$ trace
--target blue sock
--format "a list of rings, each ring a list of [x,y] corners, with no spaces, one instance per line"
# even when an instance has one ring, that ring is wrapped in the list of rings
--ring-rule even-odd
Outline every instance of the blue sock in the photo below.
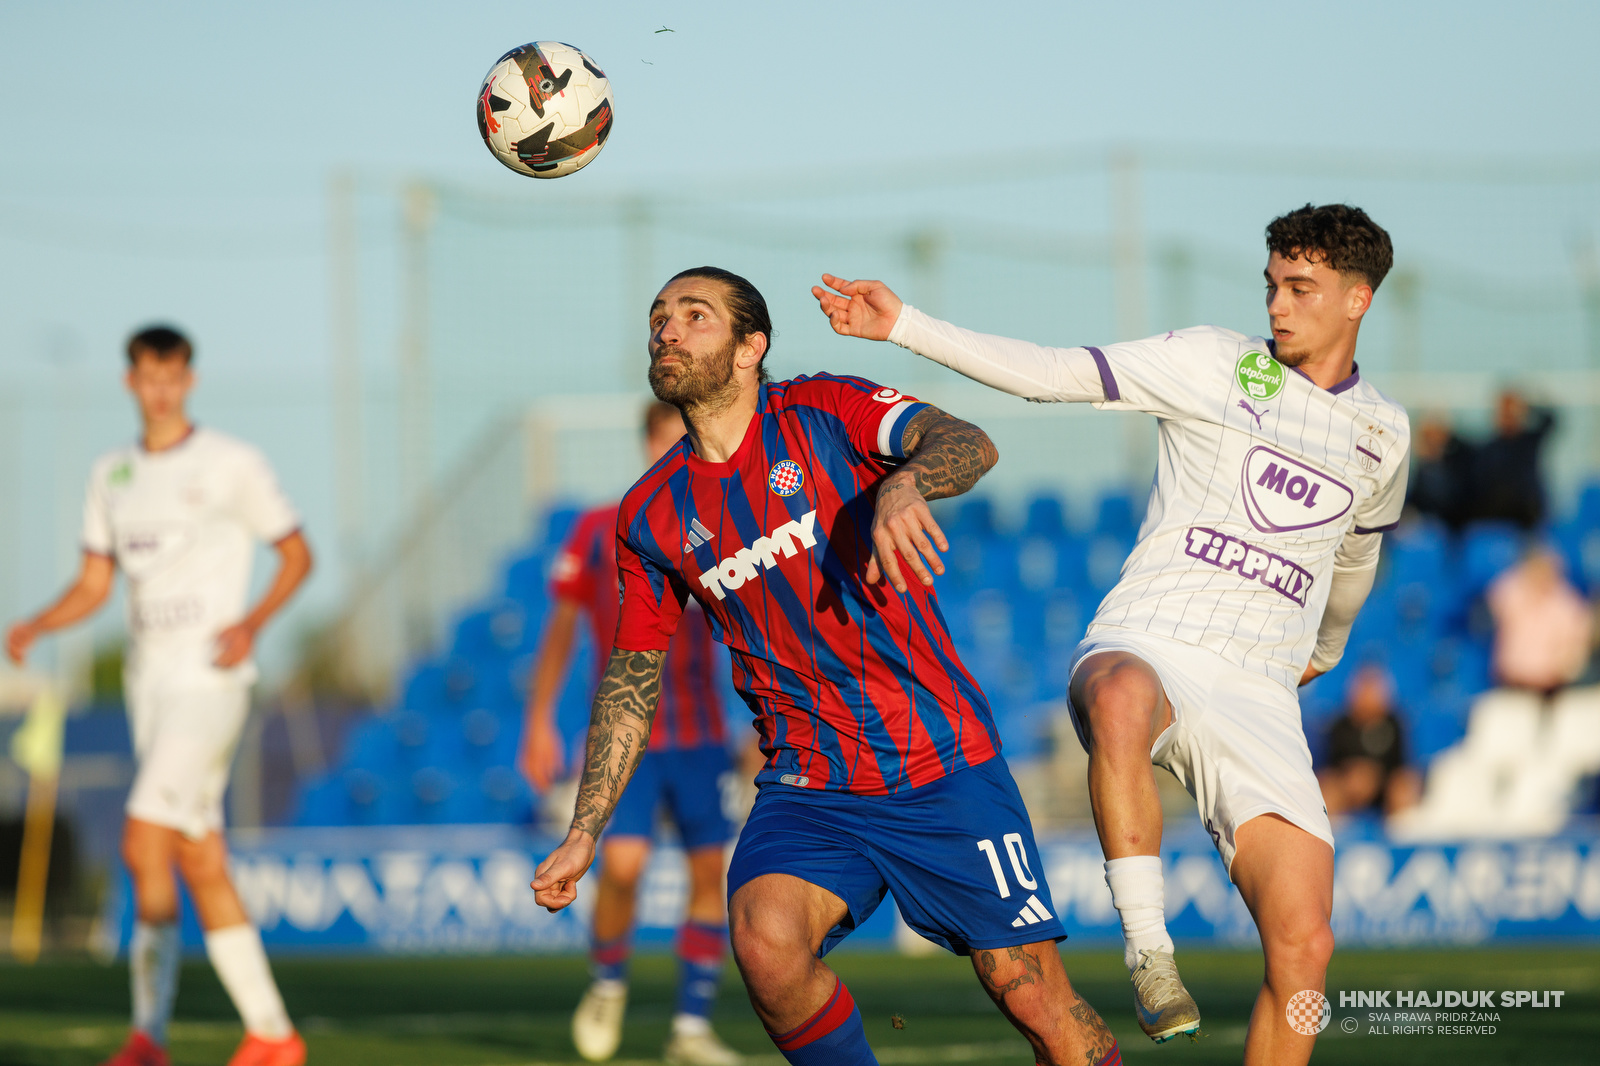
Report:
[[[727,925],[713,925],[689,921],[680,927],[676,945],[680,971],[676,1012],[680,1014],[708,1018],[713,1007],[724,964],[728,934]]]
[[[631,938],[628,933],[609,941],[594,941],[591,946],[590,954],[592,976],[597,980],[626,981],[631,953]]]
[[[167,1025],[172,1011],[182,953],[181,935],[176,921],[151,925],[139,920],[135,925],[129,949],[130,974],[133,1010],[132,1024],[134,1029],[142,1031],[158,1046],[165,1046]]]
[[[848,990],[840,979],[827,1001],[815,1014],[787,1033],[777,1034],[769,1031],[769,1035],[787,1061],[795,1066],[877,1066],[877,1061],[866,1040],[861,1015]]]

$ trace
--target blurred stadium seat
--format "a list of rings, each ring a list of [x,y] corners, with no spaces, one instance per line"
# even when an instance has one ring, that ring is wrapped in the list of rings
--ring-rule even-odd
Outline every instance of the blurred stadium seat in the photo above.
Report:
[[[1350,672],[1363,662],[1380,662],[1394,674],[1415,762],[1432,769],[1421,813],[1412,817],[1411,833],[1449,824],[1459,829],[1483,818],[1511,833],[1559,823],[1581,781],[1600,771],[1600,696],[1580,689],[1558,699],[1546,718],[1518,694],[1490,692],[1489,639],[1480,600],[1489,583],[1523,553],[1526,538],[1508,525],[1469,526],[1458,538],[1426,519],[1390,533],[1372,596],[1356,622],[1345,663],[1302,691],[1302,716],[1314,747],[1326,722],[1337,713]],[[398,702],[351,730],[339,766],[302,787],[296,821],[306,825],[464,821],[525,822],[534,817],[536,801],[515,768],[526,676],[547,613],[547,569],[578,512],[563,506],[535,524],[540,538],[512,553],[495,593],[459,612],[444,652],[408,668]],[[1027,499],[1018,525],[1009,528],[986,497],[963,498],[940,515],[951,544],[939,599],[959,651],[989,697],[1009,756],[1025,759],[1050,752],[1071,653],[1132,546],[1139,521],[1137,501],[1125,493],[1109,493],[1094,502],[1091,525],[1074,528],[1069,502],[1047,492]],[[1583,490],[1574,513],[1547,531],[1585,588],[1600,578],[1600,488],[1600,481]],[[594,670],[593,652],[585,635],[580,641],[557,719],[571,753],[582,743]]]

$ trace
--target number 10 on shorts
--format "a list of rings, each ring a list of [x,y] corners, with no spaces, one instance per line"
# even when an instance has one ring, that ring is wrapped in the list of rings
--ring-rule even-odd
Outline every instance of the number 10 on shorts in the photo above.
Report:
[[[1015,879],[1022,888],[1030,891],[1036,890],[1038,886],[1030,868],[1020,833],[1006,833],[1002,839]],[[987,858],[1001,898],[1010,898],[1011,892],[996,848],[991,838],[977,841],[976,846]]]

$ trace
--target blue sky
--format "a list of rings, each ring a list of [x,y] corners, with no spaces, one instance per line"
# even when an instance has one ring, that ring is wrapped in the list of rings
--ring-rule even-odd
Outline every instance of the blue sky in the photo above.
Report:
[[[118,344],[131,327],[157,317],[182,321],[201,339],[201,415],[263,444],[306,512],[314,538],[331,546],[333,503],[328,463],[325,188],[332,170],[354,167],[374,188],[420,174],[545,206],[631,190],[667,194],[727,183],[815,186],[807,210],[826,218],[835,196],[859,214],[877,201],[856,194],[858,176],[882,168],[998,172],[1030,152],[1113,143],[1247,150],[1264,173],[1318,159],[1589,158],[1600,156],[1599,4],[1347,3],[1318,5],[1150,3],[608,4],[27,4],[9,0],[0,10],[0,508],[17,516],[0,542],[0,615],[35,602],[66,578],[82,474],[93,453],[129,435],[134,421],[116,389]],[[606,67],[616,94],[616,134],[589,170],[558,183],[530,183],[497,166],[481,146],[470,110],[481,74],[501,51],[533,38],[573,41]],[[1538,285],[1567,275],[1557,234],[1600,219],[1593,184],[1578,195],[1535,188],[1526,196],[1531,239],[1484,263],[1471,205],[1417,204],[1413,241],[1431,262]],[[1256,180],[1245,165],[1195,184],[1152,178],[1144,191],[1151,230],[1192,228],[1253,257],[1267,203],[1345,195],[1340,181]],[[1034,202],[938,188],[912,198],[927,215],[1035,222]],[[301,617],[336,602],[341,574],[335,564],[321,572]],[[789,329],[789,352],[827,340],[810,320]],[[463,427],[495,410],[488,398],[459,405]],[[376,341],[365,354],[379,387],[389,353]],[[1049,207],[1057,230],[1077,226],[1070,202]],[[1514,229],[1523,217],[1514,211],[1492,224]]]

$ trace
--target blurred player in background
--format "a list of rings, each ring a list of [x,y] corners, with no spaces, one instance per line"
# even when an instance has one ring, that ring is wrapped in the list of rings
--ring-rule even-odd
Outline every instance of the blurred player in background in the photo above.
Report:
[[[650,853],[657,810],[665,806],[678,830],[689,861],[689,902],[675,945],[680,964],[679,993],[665,1061],[690,1066],[736,1066],[742,1059],[713,1034],[709,1021],[726,954],[727,924],[724,894],[724,855],[731,828],[721,808],[721,779],[730,772],[723,711],[714,680],[712,641],[697,606],[693,617],[672,639],[664,666],[659,709],[653,723],[648,750],[611,819],[601,847],[602,867],[593,917],[591,956],[594,980],[573,1018],[573,1040],[581,1055],[594,1062],[612,1058],[620,1043],[627,996],[627,974],[637,890]],[[588,615],[599,665],[608,661],[619,615],[615,532],[619,503],[593,509],[580,517],[555,563],[551,590],[554,606],[532,671],[522,761],[531,784],[543,794],[564,771],[564,749],[556,723],[557,704],[564,685],[580,614]],[[649,465],[654,465],[685,433],[679,410],[657,400],[646,409],[644,432]]]
[[[142,417],[141,441],[101,456],[92,469],[86,498],[80,576],[51,607],[9,629],[7,652],[20,665],[36,637],[86,619],[106,601],[118,568],[127,578],[129,635],[124,688],[138,770],[127,801],[122,853],[133,881],[137,918],[130,947],[133,1032],[109,1066],[165,1066],[165,1032],[174,999],[182,949],[174,866],[184,880],[204,931],[207,954],[245,1024],[246,1034],[230,1066],[298,1066],[305,1061],[305,1046],[289,1021],[257,932],[246,915],[228,875],[222,804],[234,751],[249,710],[249,689],[257,674],[250,655],[259,631],[303,582],[313,562],[298,518],[263,456],[250,445],[191,423],[184,407],[194,381],[191,344],[176,330],[155,326],[129,340],[126,382]],[[253,609],[245,610],[255,542],[271,543],[281,562],[271,586]]]
[[[1397,524],[1404,500],[1409,432],[1406,411],[1361,379],[1353,359],[1360,324],[1393,260],[1390,237],[1362,211],[1344,205],[1306,206],[1269,224],[1266,278],[1271,340],[1205,326],[1107,347],[1049,348],[963,330],[923,315],[877,281],[847,281],[828,275],[813,292],[838,333],[894,342],[993,387],[1036,402],[1079,401],[1158,416],[1159,464],[1140,538],[1074,655],[1068,703],[1088,754],[1090,795],[1114,903],[1121,917],[1141,1026],[1157,1042],[1199,1028],[1199,1011],[1179,979],[1164,921],[1160,806],[1151,763],[1168,767],[1198,800],[1200,815],[1259,929],[1267,966],[1246,1042],[1246,1063],[1305,1063],[1316,1039],[1291,1025],[1291,1000],[1304,990],[1322,991],[1332,949],[1333,837],[1301,726],[1296,688],[1337,665],[1356,614],[1372,586],[1382,532]]]
[[[876,1062],[849,991],[821,959],[892,892],[909,927],[972,960],[980,982],[1045,1063],[1119,1063],[1111,1032],[1068,982],[1055,942],[1062,938],[1025,807],[999,750],[999,738],[984,695],[957,657],[930,588],[946,543],[924,501],[966,492],[998,459],[983,431],[898,392],[859,379],[820,375],[770,383],[762,366],[773,335],[765,300],[747,279],[704,266],[671,278],[650,307],[650,382],[657,396],[682,410],[689,433],[624,496],[616,528],[622,602],[615,644],[592,710],[586,762],[569,837],[538,868],[535,899],[553,911],[569,904],[650,737],[668,651],[692,596],[733,656],[735,685],[756,716],[767,763],[757,776],[759,793],[729,868],[731,942],[753,1005],[786,1060],[808,1066],[854,1066]]]

